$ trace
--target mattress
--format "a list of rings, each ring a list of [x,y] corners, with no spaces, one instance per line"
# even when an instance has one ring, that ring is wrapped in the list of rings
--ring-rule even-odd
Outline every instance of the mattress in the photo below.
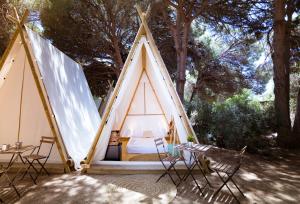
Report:
[[[155,146],[154,138],[135,137],[131,137],[127,145],[127,153],[132,154],[150,154],[157,153],[156,144]],[[163,138],[166,150],[167,152],[168,145],[167,141]],[[161,153],[164,152],[163,147],[164,146],[160,145],[159,150]]]

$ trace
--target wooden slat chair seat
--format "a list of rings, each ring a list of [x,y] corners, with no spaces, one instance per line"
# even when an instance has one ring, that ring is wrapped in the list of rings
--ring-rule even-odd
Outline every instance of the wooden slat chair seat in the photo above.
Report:
[[[173,163],[175,163],[182,160],[184,158],[180,157],[175,157],[170,155],[162,159],[162,161],[167,161]]]
[[[228,174],[231,174],[236,171],[239,167],[239,165],[237,164],[229,164],[222,162],[214,162],[209,166],[216,171]]]
[[[165,146],[162,138],[161,138],[154,139],[154,140],[159,158],[165,170],[165,172],[158,178],[156,182],[157,182],[163,177],[166,175],[168,175],[172,181],[175,186],[176,186],[179,184],[180,184],[181,178],[175,167],[175,165],[178,161],[182,160],[182,156],[174,156],[166,152],[166,148]],[[179,182],[177,185],[176,183],[171,174],[172,169],[173,171],[174,169],[175,173],[179,179]],[[160,149],[163,149],[163,151],[160,151]]]
[[[28,158],[26,159],[38,160],[47,158],[47,156],[40,155],[36,154],[31,154],[33,155],[27,155],[22,158],[26,158],[24,159]]]
[[[245,148],[242,148],[237,158],[234,158],[234,155],[232,160],[226,160],[218,162],[213,162],[210,166],[211,169],[215,172],[216,172],[219,177],[222,181],[223,183],[219,188],[214,194],[213,197],[216,197],[223,187],[226,186],[227,188],[238,203],[240,203],[236,196],[235,195],[232,191],[227,184],[230,180],[238,190],[243,197],[245,197],[245,196],[236,183],[233,179],[233,176],[237,173],[241,166],[243,158],[244,153],[246,150],[247,146],[243,147]],[[225,175],[226,176],[222,176],[221,173],[224,173]]]
[[[23,179],[27,173],[30,174],[30,176],[35,184],[37,179],[42,172],[43,171],[48,175],[50,175],[48,171],[46,170],[45,166],[51,154],[55,141],[54,137],[41,136],[40,145],[35,149],[31,152],[31,154],[23,156],[24,159],[26,159],[28,166],[26,170],[23,175]],[[44,155],[40,154],[41,147],[44,146],[49,143],[50,147],[47,155]],[[30,173],[29,171],[31,167],[35,172],[37,177],[33,178]],[[35,166],[34,167],[34,162],[35,162],[40,166],[40,170],[37,170]],[[34,153],[36,149],[38,150],[36,151],[38,152]]]

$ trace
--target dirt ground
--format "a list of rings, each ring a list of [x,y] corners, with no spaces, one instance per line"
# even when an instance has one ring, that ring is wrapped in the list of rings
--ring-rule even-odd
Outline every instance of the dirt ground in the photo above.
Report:
[[[300,203],[300,151],[282,151],[277,153],[274,157],[264,157],[256,155],[252,155],[246,154],[243,165],[235,178],[235,180],[239,185],[246,196],[244,199],[232,185],[229,185],[242,203]],[[190,177],[187,181],[178,187],[176,196],[171,202],[176,204],[195,203],[237,203],[225,187],[216,198],[212,199],[213,189],[205,189],[204,196],[200,196],[200,192],[195,186]],[[46,190],[42,196],[39,191],[40,185],[35,186],[28,178],[20,182],[17,183],[17,187],[21,193],[22,197],[20,200],[13,191],[7,188],[0,190],[0,197],[6,203],[32,203],[25,199],[29,194],[37,198],[42,197],[53,196],[53,191],[49,191],[48,196]],[[80,198],[80,203],[97,203],[92,200],[82,200],[82,193],[89,194],[87,197],[96,197],[103,196],[92,191],[79,191],[73,195],[72,200],[68,203],[76,203],[76,197]],[[149,179],[153,180],[159,175],[143,175],[145,189],[149,183]],[[46,188],[57,188],[55,192],[56,196],[64,196],[58,185],[49,183],[51,184]],[[214,173],[207,178],[216,186],[221,184]],[[82,189],[90,188],[96,183],[82,183]],[[106,176],[90,176],[100,183]],[[42,183],[51,179],[46,176],[42,176],[37,182]],[[201,185],[205,181],[201,175],[195,175]],[[77,175],[70,178],[75,181],[87,175]],[[140,203],[154,203],[153,201],[145,200]],[[122,177],[122,175],[110,175],[111,178],[118,177]],[[51,178],[60,177],[63,175],[52,175]],[[162,182],[171,182],[166,177]],[[113,203],[122,203],[122,199],[121,201]],[[52,202],[43,202],[47,204]]]
[[[246,198],[242,197],[236,189],[234,192],[242,203],[268,203],[273,204],[278,203],[282,203],[286,204],[291,203],[300,203],[300,151],[279,151],[272,157],[265,157],[257,155],[252,155],[246,154],[243,164],[235,179],[235,180],[239,185],[246,196]],[[211,199],[212,191],[207,191],[205,197],[195,196],[197,190],[191,192],[192,183],[188,183],[178,189],[177,196],[173,202],[178,204],[187,203],[233,203],[235,202],[234,198],[230,195],[229,191],[225,188],[217,199]],[[214,176],[208,177],[214,181],[218,178]],[[231,184],[230,186],[235,189]]]

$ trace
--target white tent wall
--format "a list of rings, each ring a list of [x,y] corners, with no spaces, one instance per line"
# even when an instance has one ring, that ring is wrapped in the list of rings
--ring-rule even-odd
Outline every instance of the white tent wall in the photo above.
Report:
[[[127,113],[127,111],[134,95],[136,86],[137,86],[143,70],[142,65],[142,56],[141,52],[138,51],[142,49],[142,44],[139,44],[136,51],[133,56],[131,64],[130,64],[125,77],[123,81],[122,86],[120,90],[114,105],[113,106],[112,110],[115,111],[116,116],[116,119],[114,123],[114,130],[118,130],[121,128],[123,120]]]
[[[133,99],[130,105],[128,113],[122,126],[121,132],[121,136],[134,137],[143,137],[143,133],[146,131],[152,131],[155,137],[164,137],[168,130],[168,125],[163,112],[161,108],[158,100],[155,95],[154,91],[145,71],[143,71],[142,75],[139,82],[138,87],[135,87],[136,91]]]
[[[77,167],[87,154],[92,143],[100,122],[100,117],[85,77],[81,66],[53,46],[49,41],[42,38],[36,33],[27,28],[26,30],[29,38],[32,55],[36,61],[37,64],[44,83],[48,98],[64,143],[68,153],[74,161]]]
[[[142,43],[137,44],[137,48],[132,57],[131,62],[128,68],[123,81],[122,80],[122,85],[116,98],[111,100],[115,100],[105,125],[101,133],[99,140],[97,144],[95,153],[93,159],[93,164],[104,159],[110,137],[112,130],[118,130],[121,128],[122,122],[125,116],[130,103],[132,98],[134,94],[135,88],[137,85],[142,72],[142,59],[140,50],[142,49]]]
[[[18,135],[19,113],[21,95],[21,91],[23,72],[25,66],[24,78],[22,112],[20,131],[20,141],[22,141],[24,145],[39,145],[41,135],[42,136],[52,136],[50,128],[46,118],[44,110],[39,97],[38,93],[28,62],[21,40],[19,36],[16,40],[8,56],[5,61],[0,74],[0,144],[14,144],[17,140]],[[55,146],[48,162],[55,163],[61,163],[61,159]],[[9,161],[11,155],[0,155],[0,161],[5,162]],[[47,151],[47,146],[41,149],[41,153]]]
[[[162,106],[167,119],[169,121],[170,121],[172,117],[174,120],[176,129],[179,136],[179,139],[181,143],[187,142],[186,138],[188,133],[187,132],[183,124],[183,122],[177,109],[174,101],[173,100],[174,97],[171,94],[165,81],[165,77],[161,72],[159,68],[159,65],[155,59],[151,49],[148,43],[146,41],[145,43],[146,52],[147,54],[146,61],[147,67],[146,65],[146,70],[148,74],[151,83],[157,94],[157,96]]]

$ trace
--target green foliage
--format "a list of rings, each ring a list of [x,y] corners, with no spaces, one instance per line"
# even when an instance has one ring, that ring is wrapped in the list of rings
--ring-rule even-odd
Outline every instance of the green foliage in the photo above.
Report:
[[[194,126],[198,137],[201,142],[209,143],[213,143],[221,147],[233,149],[240,149],[247,144],[249,152],[257,152],[265,150],[269,146],[268,141],[265,136],[272,133],[275,128],[274,111],[273,106],[268,103],[270,102],[261,102],[251,99],[249,91],[243,91],[242,93],[234,96],[222,102],[218,102],[211,104],[203,101],[199,101],[194,104],[196,110],[193,116],[194,120]]]
[[[190,142],[194,142],[194,137],[191,135],[190,134],[187,138],[187,141]]]

